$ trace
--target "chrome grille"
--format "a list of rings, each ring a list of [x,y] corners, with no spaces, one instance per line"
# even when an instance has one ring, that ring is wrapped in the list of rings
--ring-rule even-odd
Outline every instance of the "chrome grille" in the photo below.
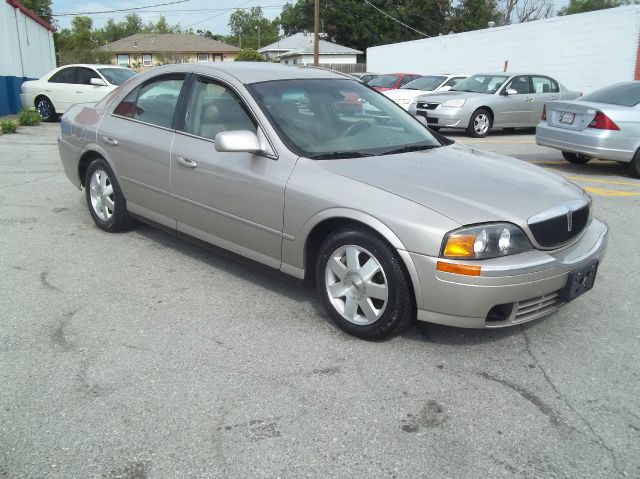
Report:
[[[538,297],[519,302],[513,322],[515,323],[528,321],[545,315],[549,314],[558,308],[562,304],[558,291]]]
[[[561,245],[569,241],[579,235],[587,225],[589,218],[589,205],[583,207],[573,211],[569,214],[564,214],[557,216],[538,222],[529,224],[529,227],[534,238],[540,246],[548,248]]]
[[[439,104],[439,103],[417,102],[417,108],[423,109],[427,109],[432,110],[437,108]]]

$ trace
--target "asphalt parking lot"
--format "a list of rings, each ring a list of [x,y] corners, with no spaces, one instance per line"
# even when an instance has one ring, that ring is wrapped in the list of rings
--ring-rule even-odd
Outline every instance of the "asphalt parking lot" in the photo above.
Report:
[[[312,290],[295,281],[240,263],[145,226],[120,234],[108,234],[95,227],[84,205],[84,197],[64,176],[55,144],[60,124],[45,124],[0,137],[0,478],[347,477],[519,478],[523,477],[588,478],[640,477],[640,303],[637,285],[640,281],[640,180],[629,177],[622,165],[606,161],[571,166],[556,151],[536,146],[531,132],[499,133],[477,140],[443,130],[462,143],[519,157],[568,177],[587,188],[594,196],[596,214],[610,224],[611,240],[594,289],[548,318],[508,330],[476,331],[420,324],[401,336],[379,344],[355,339],[331,326]]]

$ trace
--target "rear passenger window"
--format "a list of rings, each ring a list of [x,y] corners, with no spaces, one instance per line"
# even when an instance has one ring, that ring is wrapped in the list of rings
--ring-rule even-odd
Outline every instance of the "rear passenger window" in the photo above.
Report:
[[[49,82],[54,83],[75,83],[75,76],[76,68],[66,68],[61,70],[60,70],[52,76],[49,80]]]
[[[558,85],[555,81],[548,77],[532,76],[532,81],[534,93],[557,93],[559,90]]]
[[[171,128],[181,89],[184,82],[184,75],[178,77],[174,76],[161,78],[146,84],[134,90],[126,96],[114,110],[114,114],[139,120],[143,122],[167,128]]]
[[[196,81],[189,107],[185,128],[185,132],[198,136],[214,140],[217,133],[230,130],[247,130],[256,132],[256,125],[246,111],[240,99],[233,91],[218,83],[207,79],[200,78]]]

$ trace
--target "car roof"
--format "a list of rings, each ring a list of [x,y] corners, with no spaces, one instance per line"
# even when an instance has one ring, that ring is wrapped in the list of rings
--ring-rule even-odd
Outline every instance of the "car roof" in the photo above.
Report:
[[[233,76],[242,83],[247,84],[270,81],[290,79],[343,79],[356,80],[349,75],[321,68],[297,65],[286,65],[264,62],[200,62],[191,64],[178,64],[161,66],[148,71],[157,73],[166,72],[186,72],[208,73],[223,72]]]
[[[514,76],[520,75],[539,76],[551,77],[550,75],[537,72],[478,72],[469,76],[482,75],[507,76],[509,77]]]
[[[128,69],[130,68],[113,65],[105,64],[70,64],[66,65],[63,65],[58,68],[75,67],[80,67],[99,68],[115,68],[124,69]]]

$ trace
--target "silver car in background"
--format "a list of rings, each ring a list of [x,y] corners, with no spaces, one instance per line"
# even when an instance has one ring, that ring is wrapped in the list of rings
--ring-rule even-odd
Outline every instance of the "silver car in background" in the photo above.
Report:
[[[631,174],[640,179],[640,80],[615,84],[593,92],[575,101],[565,102],[555,101],[547,103],[542,120],[536,129],[536,142],[540,145],[559,149],[567,161],[578,164],[585,164],[592,158],[596,158],[628,163]]]
[[[469,76],[464,74],[453,75],[449,74],[437,74],[435,75],[428,75],[421,77],[406,84],[397,89],[384,91],[383,94],[391,99],[406,110],[409,110],[411,105],[415,108],[416,99],[420,96],[428,93],[448,91],[459,82]]]
[[[316,285],[321,302],[337,325],[355,336],[372,339],[396,334],[416,319],[461,327],[490,328],[510,326],[545,316],[592,288],[607,241],[608,226],[591,215],[591,199],[581,188],[550,172],[514,159],[458,145],[426,128],[394,103],[353,78],[325,70],[269,64],[219,63],[169,65],[146,71],[96,104],[75,104],[62,117],[59,151],[66,175],[77,188],[84,188],[89,213],[97,226],[109,232],[130,228],[132,216],[180,235],[219,247]],[[359,98],[380,111],[378,117],[365,119],[342,107],[348,98]]]
[[[545,75],[531,74],[486,73],[473,75],[457,84],[446,93],[439,93],[420,96],[417,100],[417,104],[409,109],[410,113],[425,117],[431,129],[448,128],[464,129],[471,137],[485,137],[493,128],[535,127],[539,121],[545,102],[555,100],[572,100],[580,96],[579,92],[570,91],[556,80]]]

